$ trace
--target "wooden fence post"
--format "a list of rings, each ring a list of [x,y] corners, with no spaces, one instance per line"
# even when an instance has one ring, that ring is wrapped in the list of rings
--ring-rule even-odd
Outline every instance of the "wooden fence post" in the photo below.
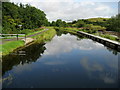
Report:
[[[17,41],[18,39],[18,33],[17,35]]]

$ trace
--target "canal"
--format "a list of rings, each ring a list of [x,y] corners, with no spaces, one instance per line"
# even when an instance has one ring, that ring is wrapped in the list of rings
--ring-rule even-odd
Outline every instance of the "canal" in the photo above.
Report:
[[[3,57],[3,84],[3,88],[117,88],[118,86],[118,56],[120,53],[101,44],[90,39],[78,36],[73,35],[68,33],[64,34],[60,34],[56,35],[53,39],[48,42],[40,44],[37,43],[25,48],[20,51],[25,53],[24,54],[16,53],[16,52],[5,57]]]

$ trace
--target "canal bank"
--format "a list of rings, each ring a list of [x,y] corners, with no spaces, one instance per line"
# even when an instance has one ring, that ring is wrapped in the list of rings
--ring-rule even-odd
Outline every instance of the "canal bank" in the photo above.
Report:
[[[76,32],[86,37],[98,42],[104,44],[104,45],[117,50],[120,51],[120,43],[115,41],[110,40],[99,36],[94,36],[96,35],[89,34],[85,32],[79,31]]]
[[[52,28],[48,28],[47,30],[37,33],[34,35],[27,36],[26,39],[21,40],[23,39],[16,41],[10,41],[6,43],[1,45],[0,47],[1,51],[1,55],[4,56],[13,52],[14,51],[18,50],[18,49],[26,47],[34,43],[41,43],[46,41],[52,38],[53,38],[56,33],[56,31]]]

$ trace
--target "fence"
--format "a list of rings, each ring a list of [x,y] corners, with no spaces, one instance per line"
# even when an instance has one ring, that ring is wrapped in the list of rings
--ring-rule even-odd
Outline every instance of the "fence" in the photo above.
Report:
[[[16,36],[16,37],[18,41],[19,35],[24,35],[25,39],[26,39],[26,34],[0,34],[1,38],[7,38],[2,36]]]

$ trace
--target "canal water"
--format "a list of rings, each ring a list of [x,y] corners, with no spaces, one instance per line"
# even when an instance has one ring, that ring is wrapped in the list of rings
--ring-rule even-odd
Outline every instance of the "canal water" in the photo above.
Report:
[[[16,54],[14,53],[5,57],[3,57],[3,88],[117,88],[118,86],[118,58],[119,52],[118,52],[90,39],[79,37],[68,33],[66,34],[56,35],[51,41],[41,44],[36,43],[20,51],[25,53],[23,54],[18,53]]]

